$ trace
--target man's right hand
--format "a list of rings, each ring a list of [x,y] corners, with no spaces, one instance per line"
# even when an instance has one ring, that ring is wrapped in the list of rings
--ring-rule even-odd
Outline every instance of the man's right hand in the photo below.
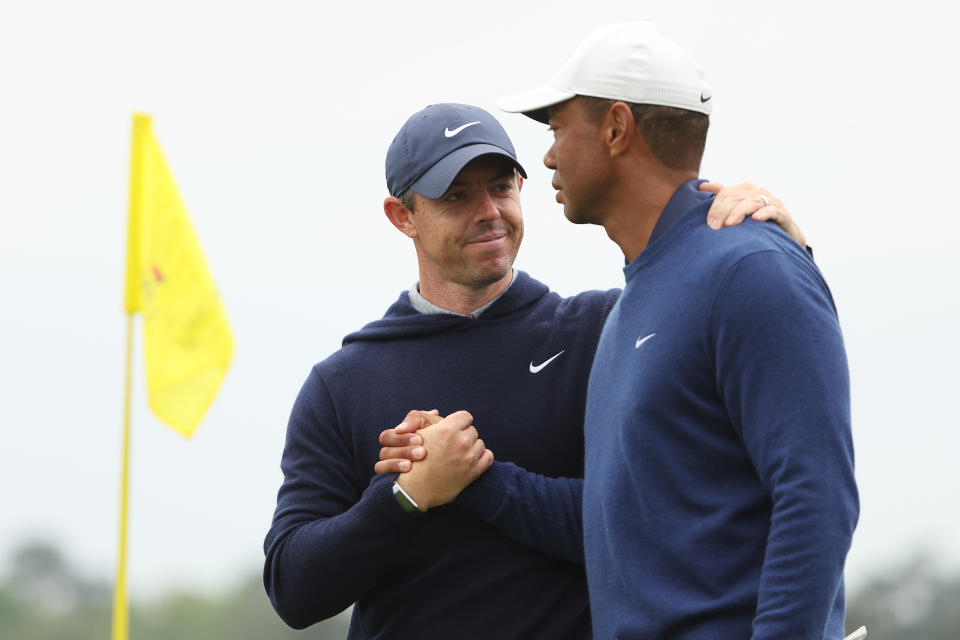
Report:
[[[492,451],[486,448],[473,425],[473,416],[465,411],[458,411],[418,431],[423,440],[423,447],[431,454],[413,465],[410,471],[399,476],[397,482],[410,498],[415,501],[421,511],[450,502],[469,484],[492,465],[494,457]]]

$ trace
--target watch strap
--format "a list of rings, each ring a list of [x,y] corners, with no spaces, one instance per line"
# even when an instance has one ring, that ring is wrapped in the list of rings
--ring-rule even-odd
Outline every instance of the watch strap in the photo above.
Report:
[[[392,489],[394,497],[404,510],[410,513],[420,513],[418,505],[403,489],[395,480]]]

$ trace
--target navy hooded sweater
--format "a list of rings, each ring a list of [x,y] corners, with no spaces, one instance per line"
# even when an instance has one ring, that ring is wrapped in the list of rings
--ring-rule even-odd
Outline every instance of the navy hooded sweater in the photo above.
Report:
[[[469,409],[487,446],[494,451],[500,468],[505,460],[547,477],[583,477],[583,421],[588,373],[602,325],[619,292],[587,292],[565,300],[520,271],[511,287],[478,318],[416,312],[404,292],[381,319],[346,337],[342,349],[312,368],[291,413],[281,466],[284,474],[273,522],[265,541],[264,585],[277,612],[290,625],[300,629],[338,613],[356,602],[348,638],[590,638],[590,619],[579,529],[579,491],[565,517],[577,521],[566,530],[562,557],[518,543],[455,503],[421,514],[403,512],[391,493],[394,475],[374,476],[381,430],[397,425],[410,409],[438,408],[443,416],[460,409]]]

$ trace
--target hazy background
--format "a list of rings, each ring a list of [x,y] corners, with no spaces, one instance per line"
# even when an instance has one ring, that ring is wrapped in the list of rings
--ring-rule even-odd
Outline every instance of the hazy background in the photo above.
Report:
[[[622,256],[601,230],[566,223],[540,160],[551,139],[544,125],[496,110],[494,99],[543,83],[588,30],[607,22],[654,16],[662,32],[694,52],[705,68],[716,102],[702,175],[727,183],[750,179],[781,196],[807,234],[837,302],[851,366],[855,441],[862,513],[846,569],[850,590],[924,552],[937,573],[960,569],[957,457],[960,435],[957,413],[960,299],[960,208],[954,195],[960,97],[955,4],[943,2],[615,2],[596,0],[565,9],[555,2],[414,3],[224,2],[8,2],[0,6],[0,532],[0,574],[13,572],[9,554],[25,542],[47,541],[64,550],[84,576],[111,581],[116,555],[123,395],[124,327],[122,296],[131,113],[148,111],[195,225],[235,332],[236,355],[221,391],[195,437],[187,441],[159,422],[146,408],[139,331],[134,392],[129,577],[134,596],[146,597],[184,586],[211,593],[232,587],[258,569],[280,479],[279,462],[288,412],[310,366],[336,349],[343,335],[378,317],[417,276],[413,249],[382,215],[384,154],[393,135],[409,114],[432,102],[457,101],[481,105],[502,119],[530,176],[524,187],[526,237],[517,264],[564,294],[622,285]]]

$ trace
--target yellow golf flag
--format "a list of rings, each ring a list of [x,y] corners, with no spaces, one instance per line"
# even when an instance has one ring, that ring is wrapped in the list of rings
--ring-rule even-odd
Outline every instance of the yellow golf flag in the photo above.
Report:
[[[227,318],[175,184],[152,130],[150,117],[136,113],[134,117],[131,172],[125,307],[129,313],[140,311],[143,317],[148,391],[150,407],[165,422],[184,435],[191,436],[220,385],[232,356],[233,344]]]
[[[129,620],[126,587],[126,561],[129,484],[130,414],[133,314],[141,311],[143,318],[149,404],[160,418],[185,436],[192,435],[221,383],[232,355],[233,343],[226,316],[180,197],[152,130],[149,116],[135,114],[133,126],[125,297],[127,336],[120,520],[112,628],[112,640],[129,640]]]

